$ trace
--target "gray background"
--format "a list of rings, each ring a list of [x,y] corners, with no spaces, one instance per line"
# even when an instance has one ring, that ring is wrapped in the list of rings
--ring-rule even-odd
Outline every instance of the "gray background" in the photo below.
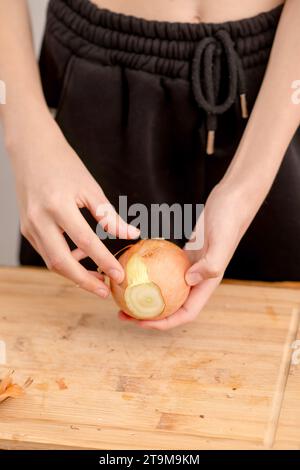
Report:
[[[13,177],[9,163],[9,159],[4,148],[2,134],[0,129],[0,265],[16,265],[18,262],[18,241],[19,237],[18,224],[18,213],[14,186]],[[30,9],[34,38],[36,54],[38,54],[44,26],[46,7],[49,0],[29,0],[28,2]]]

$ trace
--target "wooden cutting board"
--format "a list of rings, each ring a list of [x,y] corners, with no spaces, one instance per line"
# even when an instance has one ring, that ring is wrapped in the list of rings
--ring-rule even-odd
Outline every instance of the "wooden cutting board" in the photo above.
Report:
[[[1,268],[0,273],[0,339],[6,343],[7,364],[0,366],[0,378],[13,368],[15,381],[21,384],[31,377],[33,382],[23,397],[6,401],[0,405],[0,448],[7,449],[40,448],[115,449],[239,449],[284,448],[300,449],[300,366],[297,362],[296,350],[291,348],[299,333],[300,292],[297,285],[276,285],[241,283],[223,283],[195,322],[167,332],[144,331],[118,321],[115,306],[111,300],[103,301],[74,287],[66,280],[43,270]]]

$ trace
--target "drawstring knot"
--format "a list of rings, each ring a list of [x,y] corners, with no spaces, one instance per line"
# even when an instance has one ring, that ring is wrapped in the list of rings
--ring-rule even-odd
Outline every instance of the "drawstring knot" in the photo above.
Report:
[[[196,47],[192,67],[192,84],[194,96],[198,106],[206,111],[207,139],[207,154],[213,154],[215,133],[217,129],[217,115],[222,114],[230,108],[236,99],[237,94],[240,94],[241,114],[243,118],[248,118],[245,77],[241,61],[235,49],[234,44],[229,34],[226,30],[220,30],[213,36],[203,38]],[[222,103],[217,103],[217,98],[220,92],[222,59],[224,54],[226,59],[229,79],[227,96]]]

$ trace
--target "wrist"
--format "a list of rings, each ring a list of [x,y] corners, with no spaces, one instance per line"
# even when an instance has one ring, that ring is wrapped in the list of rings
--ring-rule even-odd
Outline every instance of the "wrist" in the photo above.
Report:
[[[224,191],[229,191],[242,201],[244,201],[249,205],[252,200],[254,204],[259,204],[263,202],[271,187],[276,176],[280,163],[282,159],[270,151],[266,156],[266,152],[260,152],[256,150],[252,152],[244,152],[238,150],[225,174],[220,183]],[[260,157],[260,155],[265,155]]]
[[[23,108],[18,112],[9,113],[9,110],[3,118],[4,143],[7,150],[10,154],[14,154],[17,150],[27,143],[35,141],[37,139],[42,142],[44,137],[53,135],[53,132],[58,132],[58,127],[46,105],[40,104],[42,105],[36,105],[29,108]]]
[[[271,184],[271,182],[267,179],[250,176],[244,176],[243,174],[229,175],[225,174],[225,175],[218,185],[218,190],[220,197],[227,197],[231,204],[238,208],[239,212],[249,213],[256,212],[263,202],[269,191]]]

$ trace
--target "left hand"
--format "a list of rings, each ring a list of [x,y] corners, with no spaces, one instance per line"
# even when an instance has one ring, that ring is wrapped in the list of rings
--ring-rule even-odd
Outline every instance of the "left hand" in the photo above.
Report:
[[[237,188],[229,187],[221,183],[213,189],[206,203],[205,208],[198,221],[194,232],[204,229],[204,245],[201,250],[193,251],[189,249],[189,242],[185,248],[193,264],[186,274],[186,282],[192,287],[189,295],[184,305],[171,316],[161,320],[137,320],[130,317],[123,312],[119,312],[119,320],[134,322],[139,328],[166,330],[193,321],[198,315],[222,279],[226,268],[236,249],[241,239],[254,217],[260,205],[258,201],[254,202]],[[204,216],[204,224],[200,218]]]

